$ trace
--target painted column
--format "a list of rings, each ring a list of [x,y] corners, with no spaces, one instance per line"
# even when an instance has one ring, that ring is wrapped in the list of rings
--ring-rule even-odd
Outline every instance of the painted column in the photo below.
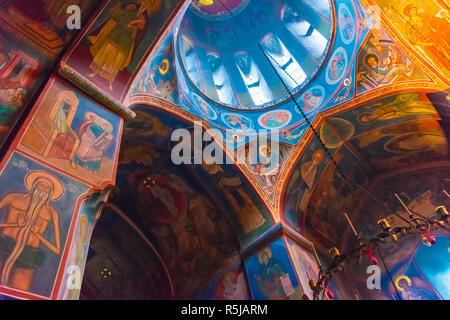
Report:
[[[20,299],[77,299],[91,234],[102,205],[107,200],[108,186],[114,185],[123,122],[122,118],[102,107],[66,82],[56,77],[52,77],[45,87],[0,164],[0,295]]]
[[[313,299],[313,292],[309,285],[310,279],[317,279],[319,268],[318,263],[315,257],[313,244],[291,229],[280,223],[270,229],[254,242],[245,248],[242,252],[252,298],[256,300],[288,300]]]

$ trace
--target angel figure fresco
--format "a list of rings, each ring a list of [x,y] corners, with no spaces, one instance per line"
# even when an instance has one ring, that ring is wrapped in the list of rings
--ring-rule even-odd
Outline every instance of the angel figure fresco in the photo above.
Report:
[[[113,91],[113,84],[119,73],[127,68],[131,63],[138,40],[138,31],[144,29],[146,22],[145,12],[149,15],[158,10],[161,4],[161,0],[141,0],[138,2],[128,2],[123,5],[121,0],[118,0],[116,4],[108,11],[109,19],[101,28],[98,34],[89,36],[88,39],[91,44],[90,51],[93,59],[89,66],[92,72],[89,76],[92,77],[99,76],[108,81],[110,90]]]
[[[0,216],[5,216],[0,223],[0,259],[1,285],[7,286],[28,292],[34,280],[35,271],[44,263],[47,254],[42,250],[43,246],[47,247],[53,254],[60,255],[61,251],[59,220],[59,213],[52,203],[63,195],[64,188],[61,182],[54,176],[44,171],[34,171],[25,176],[25,186],[29,192],[23,193],[9,193],[0,200]],[[53,229],[54,238],[53,242],[44,236],[49,228]]]
[[[420,73],[405,55],[402,51],[384,31],[376,24],[368,38],[367,43],[364,45],[360,54],[358,70],[356,79],[358,84],[358,92],[360,92],[375,88],[381,85],[385,85],[390,84],[396,81],[407,79],[417,79]]]

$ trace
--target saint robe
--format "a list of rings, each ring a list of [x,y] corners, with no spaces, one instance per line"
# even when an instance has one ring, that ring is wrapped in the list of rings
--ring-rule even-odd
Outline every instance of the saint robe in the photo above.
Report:
[[[112,8],[109,14],[110,18],[102,28],[98,35],[87,37],[92,44],[90,50],[93,60],[89,68],[96,74],[107,80],[111,83],[115,80],[119,72],[123,70],[131,64],[137,37],[138,29],[143,29],[145,22],[144,15],[138,16],[138,9],[128,9],[126,4],[124,7]]]

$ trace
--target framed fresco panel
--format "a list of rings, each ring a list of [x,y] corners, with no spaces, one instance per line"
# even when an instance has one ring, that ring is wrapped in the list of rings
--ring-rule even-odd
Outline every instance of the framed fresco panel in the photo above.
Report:
[[[113,103],[120,104],[132,82],[137,71],[146,57],[149,50],[167,21],[176,13],[183,2],[178,0],[146,0],[128,1],[112,0],[107,3],[98,16],[94,18],[84,34],[80,38],[76,44],[62,60],[61,73],[75,81],[86,90],[95,91],[102,97],[108,97]]]
[[[0,173],[0,289],[0,293],[12,293],[23,298],[37,298],[46,299],[51,298],[55,287],[59,268],[63,259],[71,228],[74,214],[77,210],[80,200],[87,192],[89,187],[58,172],[35,162],[31,159],[15,152],[4,165]]]
[[[69,85],[53,77],[34,107],[32,115],[25,127],[25,131],[19,142],[18,149],[23,151],[37,159],[75,176],[91,185],[100,186],[114,182],[122,127],[122,119],[118,116],[103,108],[75,90]]]

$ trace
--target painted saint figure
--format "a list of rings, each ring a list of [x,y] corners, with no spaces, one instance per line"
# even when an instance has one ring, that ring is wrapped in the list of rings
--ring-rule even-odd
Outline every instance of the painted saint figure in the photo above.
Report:
[[[51,202],[61,197],[64,192],[63,186],[59,180],[49,173],[41,171],[35,171],[28,174],[24,180],[29,193],[9,193],[0,200],[0,209],[7,208],[6,217],[0,223],[0,267],[1,275],[0,280],[2,285],[25,291],[29,290],[33,282],[35,271],[44,263],[45,253],[40,249],[42,244],[58,256],[61,252],[59,218],[58,211],[52,206]],[[53,225],[54,243],[43,237],[51,223]]]
[[[112,144],[114,136],[112,135],[113,129],[112,125],[106,120],[91,112],[86,112],[85,119],[81,124],[78,130],[77,134],[80,140],[80,142],[71,165],[75,167],[79,165],[89,170],[97,172],[100,170],[101,162],[105,153]]]
[[[287,275],[282,264],[278,261],[272,257],[272,253],[269,248],[265,248],[260,252],[258,254],[258,260],[261,264],[261,268],[258,275],[254,274],[254,278],[257,280],[258,286],[259,291],[268,299],[273,300],[287,300],[288,298],[285,292],[282,284],[282,280],[283,276]]]
[[[89,67],[93,72],[89,77],[94,77],[98,75],[108,81],[110,89],[113,90],[112,85],[120,71],[122,71],[130,65],[133,56],[138,34],[138,30],[143,29],[146,21],[145,16],[141,14],[137,3],[132,2],[124,5],[119,0],[115,6],[109,11],[109,19],[97,35],[88,37],[91,43],[90,50],[93,60]]]
[[[421,47],[430,52],[433,56],[444,64],[448,68],[450,68],[450,45],[448,33],[448,25],[450,18],[447,10],[441,10],[437,16],[430,16],[425,14],[419,10],[418,6],[414,4],[409,4],[404,10],[404,15],[407,22],[407,36],[410,42],[415,45]]]

